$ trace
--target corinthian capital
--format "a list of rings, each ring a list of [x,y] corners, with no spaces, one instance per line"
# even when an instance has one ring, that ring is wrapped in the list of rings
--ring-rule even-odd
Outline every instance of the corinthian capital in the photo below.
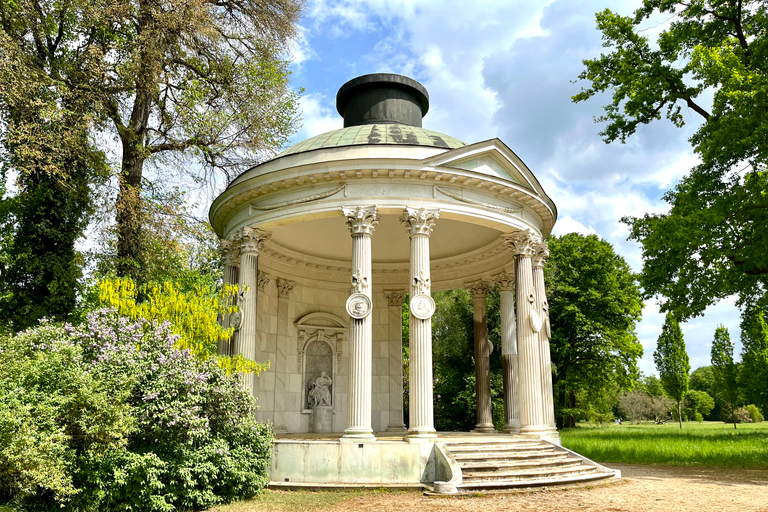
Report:
[[[406,208],[400,218],[401,223],[407,228],[410,236],[419,235],[423,235],[430,236],[432,232],[435,223],[439,218],[439,209],[411,208]]]
[[[546,261],[549,257],[550,253],[547,242],[545,241],[541,241],[536,245],[535,250],[535,254],[532,260],[532,267],[543,267]]]
[[[504,244],[515,256],[521,256],[532,257],[535,255],[537,246],[541,241],[541,237],[537,234],[530,230],[525,230],[502,235],[501,237]]]
[[[240,251],[239,244],[232,240],[220,239],[219,242],[219,253],[225,266],[239,266],[239,253]]]
[[[485,281],[479,280],[480,281],[473,282],[466,285],[466,287],[470,292],[474,300],[475,299],[480,299],[486,297],[491,288],[491,284]]]
[[[514,274],[503,272],[493,277],[494,283],[498,286],[499,290],[504,291],[515,291],[515,278]]]
[[[388,305],[391,306],[401,307],[405,301],[406,296],[406,292],[397,290],[395,291],[386,291],[384,292],[388,302]]]
[[[376,205],[370,206],[350,208],[342,208],[342,212],[345,217],[351,235],[366,234],[371,235],[379,222],[379,218]]]
[[[265,242],[271,237],[271,233],[257,228],[252,228],[245,226],[237,233],[236,237],[240,243],[240,254],[258,254],[263,248]]]

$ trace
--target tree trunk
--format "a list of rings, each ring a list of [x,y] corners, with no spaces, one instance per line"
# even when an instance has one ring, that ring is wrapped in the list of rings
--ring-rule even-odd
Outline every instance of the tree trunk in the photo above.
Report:
[[[566,406],[566,396],[564,390],[560,389],[558,392],[558,405],[561,412]],[[559,431],[564,427],[564,417],[562,413],[559,413],[556,418],[556,426]]]
[[[681,403],[683,403],[679,400],[677,401],[678,411],[678,415],[679,425],[681,429],[683,428],[682,421],[682,414]]]
[[[119,131],[122,147],[122,162],[119,180],[119,193],[116,205],[117,243],[117,272],[119,276],[130,277],[137,281],[141,267],[141,247],[142,201],[141,197],[143,165],[147,156],[145,139],[152,99],[151,92],[145,89],[136,95],[129,125]]]
[[[568,408],[571,410],[575,409],[576,400],[575,397],[575,393],[571,391],[568,394]],[[566,426],[570,428],[575,428],[576,424],[575,420],[575,416],[571,413],[567,417]]]

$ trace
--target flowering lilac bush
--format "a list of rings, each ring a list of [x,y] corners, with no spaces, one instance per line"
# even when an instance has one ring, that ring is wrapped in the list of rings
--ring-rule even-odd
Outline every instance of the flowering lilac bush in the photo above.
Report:
[[[72,465],[71,486],[78,491],[65,496],[64,502],[73,510],[169,511],[179,509],[199,510],[256,493],[266,484],[272,437],[270,429],[254,420],[255,402],[252,396],[240,390],[237,379],[219,368],[214,359],[201,360],[188,351],[175,348],[176,339],[167,324],[155,327],[142,320],[133,321],[118,317],[110,311],[100,310],[90,314],[82,325],[61,327],[65,345],[76,347],[78,365],[84,375],[96,382],[113,383],[115,396],[127,412],[122,442],[114,442],[79,450]],[[46,351],[52,350],[44,343],[33,350]]]

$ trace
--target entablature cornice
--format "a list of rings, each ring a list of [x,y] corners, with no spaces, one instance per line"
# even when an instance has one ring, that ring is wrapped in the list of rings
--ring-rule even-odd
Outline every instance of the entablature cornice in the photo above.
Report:
[[[475,206],[500,209],[512,214],[516,208],[523,207],[539,218],[544,236],[548,235],[555,220],[556,211],[547,198],[524,186],[504,179],[477,172],[455,168],[423,165],[420,161],[408,159],[360,159],[299,166],[259,175],[230,187],[215,200],[210,211],[210,218],[215,231],[221,235],[233,226],[226,226],[234,215],[248,204],[250,217],[262,211],[292,208],[290,196],[299,204],[339,194],[348,195],[352,187],[374,183],[389,184],[409,184],[432,185],[434,198],[446,201],[474,202]],[[466,193],[469,200],[454,197]],[[492,200],[484,202],[482,197]]]

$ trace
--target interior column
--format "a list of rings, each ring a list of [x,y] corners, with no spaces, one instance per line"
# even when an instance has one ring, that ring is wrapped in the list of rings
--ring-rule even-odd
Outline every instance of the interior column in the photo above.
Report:
[[[504,405],[504,432],[515,434],[519,432],[520,424],[517,335],[517,331],[514,298],[515,279],[513,274],[504,272],[493,278],[499,288],[500,300],[503,387]]]
[[[352,281],[351,294],[346,303],[347,311],[350,316],[350,336],[349,375],[347,413],[347,426],[343,438],[356,441],[365,440],[371,441],[375,440],[371,426],[372,414],[372,320],[370,315],[372,310],[371,277],[372,270],[371,259],[371,236],[379,220],[376,206],[342,208],[352,239]]]
[[[402,348],[402,306],[405,301],[406,293],[402,291],[386,291],[385,293],[388,303],[387,321],[389,345],[389,373],[390,377],[389,398],[390,407],[388,432],[405,432],[406,428],[403,419],[403,371]]]
[[[439,217],[439,210],[406,208],[400,220],[407,229],[410,237],[410,293],[409,338],[410,359],[409,366],[409,438],[416,440],[423,438],[428,439],[436,437],[433,414],[433,389],[431,319],[435,309],[435,305],[431,295],[430,258],[429,243],[434,224]]]
[[[542,404],[545,423],[551,440],[559,440],[555,419],[552,374],[551,356],[549,340],[551,335],[548,302],[547,303],[543,267],[549,256],[548,242],[542,241],[535,247],[536,253],[532,259],[533,273],[533,279],[536,296],[536,306],[541,315],[542,328],[539,333],[541,377],[542,381]]]
[[[488,338],[487,313],[487,304],[486,300],[490,285],[483,281],[478,281],[468,286],[473,298],[474,355],[476,388],[476,425],[473,432],[484,433],[495,432],[492,419],[492,407],[490,383],[490,362],[489,358],[493,347]]]
[[[520,434],[529,434],[540,438],[546,435],[546,420],[543,413],[543,404],[541,358],[538,333],[542,325],[540,315],[536,308],[536,295],[534,286],[531,259],[541,238],[529,230],[502,235],[502,239],[516,257],[516,279],[518,354],[520,394],[520,417],[521,423]]]
[[[254,360],[256,355],[257,335],[258,255],[264,244],[272,234],[255,228],[243,227],[238,236],[240,244],[240,270],[239,274],[240,302],[242,321],[234,351],[249,360]],[[255,377],[252,372],[243,376],[243,388],[253,394]]]
[[[223,281],[225,285],[237,285],[239,280],[240,249],[239,244],[227,239],[221,239],[220,242],[219,252],[222,258],[224,266],[223,273]],[[219,339],[217,347],[217,354],[222,355],[231,355],[239,325],[232,325],[229,314],[225,312],[221,317],[221,325],[226,328],[231,327],[236,330],[234,330],[230,339]]]

